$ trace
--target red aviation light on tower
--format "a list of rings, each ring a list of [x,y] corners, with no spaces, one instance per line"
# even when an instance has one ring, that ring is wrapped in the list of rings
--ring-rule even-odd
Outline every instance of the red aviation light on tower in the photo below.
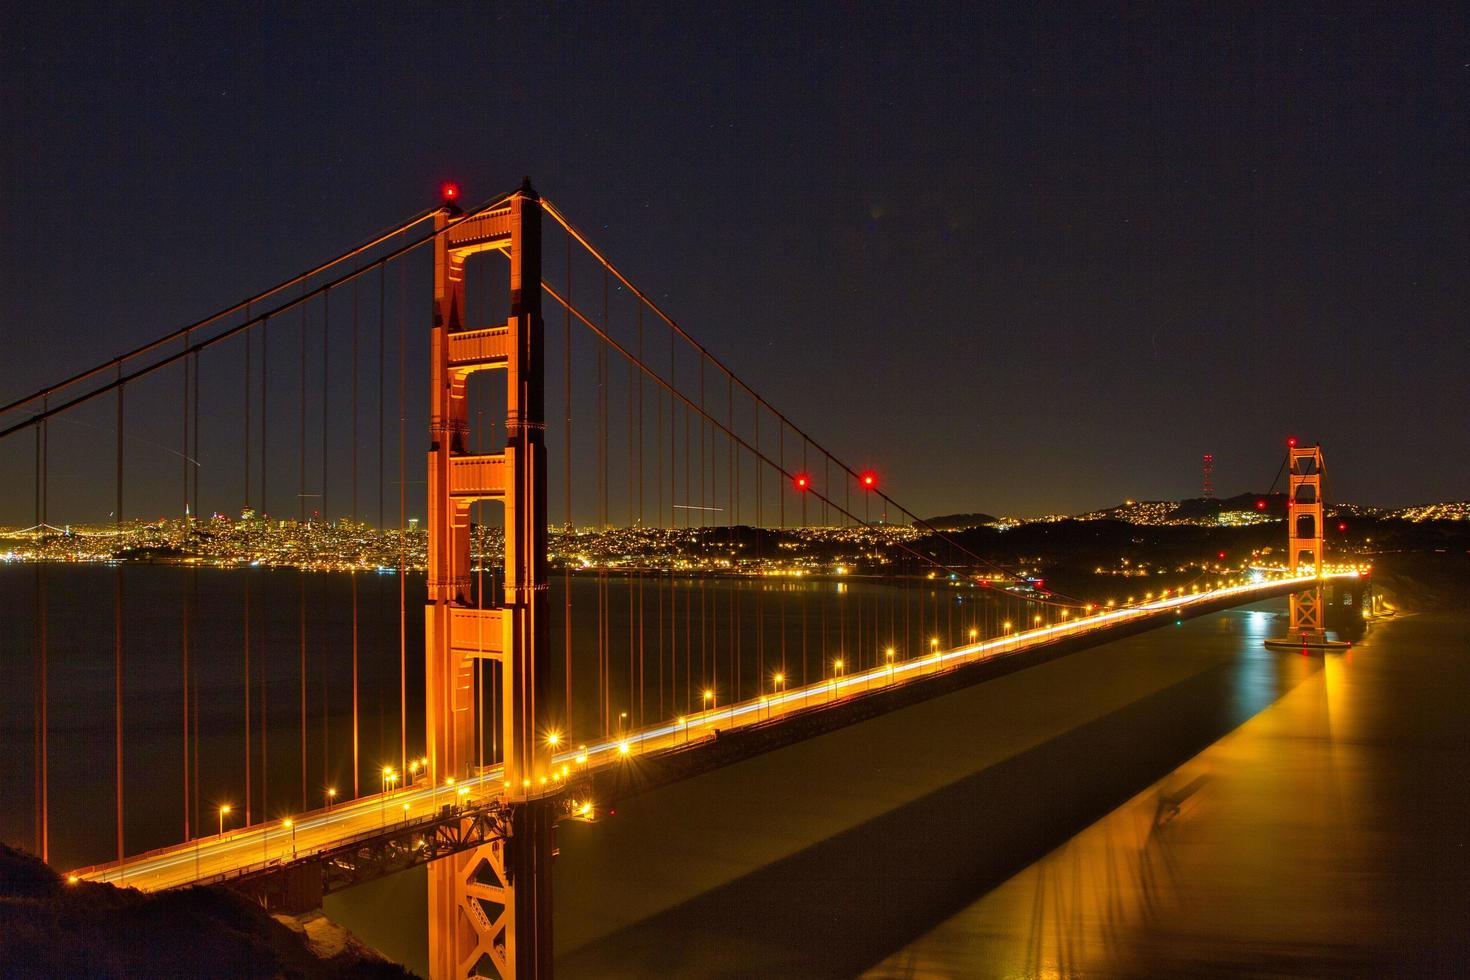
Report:
[[[448,204],[452,204],[456,202],[459,196],[460,190],[459,186],[455,183],[451,182],[445,182],[441,187],[441,195],[444,202]]]
[[[793,485],[796,490],[802,492],[809,490],[811,487],[811,481],[809,475],[805,473],[797,473],[793,478]]]
[[[1289,437],[1287,440],[1287,444],[1289,448],[1295,448],[1297,444],[1297,440],[1296,437]]]
[[[865,490],[872,490],[876,488],[878,482],[876,474],[870,470],[862,473],[859,477],[859,482]]]
[[[1256,505],[1256,509],[1260,511],[1266,510],[1267,506],[1267,501],[1263,498],[1257,500]]]

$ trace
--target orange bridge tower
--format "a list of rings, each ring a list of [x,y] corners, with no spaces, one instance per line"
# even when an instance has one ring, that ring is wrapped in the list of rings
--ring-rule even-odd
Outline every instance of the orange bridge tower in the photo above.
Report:
[[[503,204],[467,218],[450,204],[436,215],[431,359],[430,446],[428,454],[428,601],[425,624],[428,777],[437,784],[468,775],[476,759],[475,659],[500,663],[503,697],[500,713],[508,810],[504,837],[429,864],[429,959],[433,980],[493,973],[505,978],[545,977],[551,973],[551,866],[557,798],[546,791],[551,752],[537,732],[545,727],[548,636],[546,452],[544,442],[544,328],[541,311],[541,201],[528,180]],[[504,509],[504,594],[497,607],[476,607],[471,588],[469,505],[486,499],[501,501]],[[509,311],[503,324],[466,325],[466,259],[475,252],[497,250],[509,259]],[[471,454],[465,385],[472,372],[505,370],[505,444],[501,453]]]
[[[1288,540],[1290,569],[1293,576],[1312,575],[1319,579],[1313,587],[1291,594],[1288,638],[1320,641],[1325,638],[1324,606],[1322,585],[1324,532],[1323,524],[1324,508],[1322,496],[1323,458],[1320,446],[1301,447],[1291,444],[1288,451]]]

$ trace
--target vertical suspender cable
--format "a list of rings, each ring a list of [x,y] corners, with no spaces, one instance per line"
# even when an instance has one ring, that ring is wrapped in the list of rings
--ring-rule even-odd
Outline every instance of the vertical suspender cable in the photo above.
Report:
[[[260,683],[260,748],[259,752],[260,786],[258,814],[263,818],[268,811],[268,739],[269,645],[266,641],[266,628],[269,623],[269,617],[263,617],[261,630],[262,636],[259,667]],[[267,423],[268,355],[268,320],[262,323],[261,338],[261,388],[260,392],[261,412],[261,451],[261,502],[260,515],[263,521],[268,514],[267,503],[267,438],[269,427]],[[262,597],[267,593],[262,579]]]
[[[735,528],[739,521],[737,498],[737,485],[735,443],[732,435],[727,435],[727,491],[726,502],[727,524],[727,543],[733,567]],[[739,642],[739,623],[736,611],[736,604],[738,591],[737,580],[732,580],[729,591],[730,601],[729,625],[734,634],[734,641],[730,646],[732,675],[739,670],[740,647]],[[730,434],[735,432],[735,421],[733,413],[733,383],[727,375],[727,429]],[[735,690],[733,675],[730,691],[732,697]]]
[[[684,584],[685,594],[684,608],[685,612],[685,630],[684,639],[685,661],[685,684],[686,688],[685,711],[690,710],[692,703],[692,610],[693,592],[692,583],[686,579]],[[690,410],[686,404],[684,411],[684,519],[686,529],[690,527],[690,511],[689,506],[691,483],[690,472],[691,448],[690,427]]]
[[[252,343],[252,331],[248,328],[243,332],[244,353],[243,390],[244,412],[243,469],[244,499],[243,504],[245,509],[250,509],[251,463],[252,435],[251,430],[251,401],[252,371],[251,361]],[[248,321],[250,313],[247,307],[246,316]]]
[[[844,655],[847,648],[847,592],[837,592],[836,597],[836,649],[839,655]],[[827,487],[829,495],[832,491],[832,454],[827,454],[822,461],[822,485]],[[854,509],[850,507],[844,507],[845,514],[841,514],[842,523],[847,523],[847,515]],[[847,480],[842,480],[842,485],[847,486]]]
[[[269,373],[268,368],[268,332],[269,320],[265,319],[261,325],[261,343],[260,364],[261,378],[260,401],[260,500],[259,515],[263,519],[268,516],[267,478],[268,447],[267,442],[269,427],[267,423],[267,393]]]
[[[659,419],[654,427],[657,437],[657,446],[654,456],[659,464],[659,507],[654,525],[663,527],[663,388],[653,388]],[[659,574],[659,580],[656,584],[659,591],[659,718],[670,717],[664,712],[663,701],[663,574]]]
[[[36,515],[35,594],[35,637],[37,649],[37,733],[36,796],[37,818],[36,822],[37,852],[45,862],[49,859],[49,756],[48,733],[49,726],[48,653],[46,580],[42,555],[48,515],[48,424],[44,419],[35,428],[36,443],[35,510]],[[42,408],[46,409],[50,397],[43,397]]]
[[[763,690],[764,680],[766,674],[764,640],[763,585],[757,585],[756,596],[757,695]],[[763,521],[763,480],[761,460],[758,454],[755,463],[755,536],[757,569],[759,567],[764,528]],[[761,452],[760,433],[760,403],[753,399],[754,428],[754,446],[757,454]]]
[[[802,601],[802,624],[801,629],[802,663],[801,682],[804,687],[808,681],[808,602]],[[809,442],[803,435],[801,472],[807,473]],[[807,523],[807,497],[804,493],[801,497],[801,523],[804,528]]]
[[[378,352],[377,442],[378,456],[376,473],[378,488],[378,509],[376,531],[380,537],[385,531],[385,505],[384,482],[385,458],[385,336],[386,264],[379,264],[378,328],[377,354]],[[358,707],[356,691],[354,697],[354,724],[353,797],[360,796],[360,777]],[[375,604],[377,625],[376,634],[380,644],[382,633],[382,599],[381,576],[378,576],[377,600]],[[382,740],[382,720],[380,709],[379,730],[380,757]],[[381,707],[381,686],[379,702]]]
[[[191,411],[193,417],[191,429],[192,445],[192,511],[197,522],[199,511],[198,487],[199,475],[199,406],[200,374],[199,353],[196,349],[192,356],[194,380]],[[197,831],[199,824],[199,722],[198,673],[197,669],[192,672],[192,689],[187,695],[192,701],[191,715],[192,727],[192,825]],[[191,564],[189,573],[190,604],[197,609],[198,583],[198,567]]]
[[[733,675],[730,696],[737,701],[741,698],[741,678],[743,674],[743,619],[745,603],[744,588],[738,586],[732,592],[732,602],[739,602],[740,614],[733,616],[736,634],[734,655],[732,667]],[[733,522],[738,529],[743,527],[743,513],[741,503],[742,486],[741,461],[743,453],[734,450],[733,471],[734,497]],[[735,431],[732,404],[732,433]],[[738,572],[741,566],[737,566]]]
[[[622,580],[627,593],[628,609],[628,707],[631,720],[635,715],[641,728],[642,718],[637,693],[640,680],[635,659],[635,641],[634,582],[628,574]],[[634,428],[634,402],[635,366],[630,360],[628,364],[626,397],[627,401],[626,440],[628,457],[626,478],[627,486],[627,525],[629,529],[634,528],[634,454],[633,450]]]
[[[322,342],[321,436],[322,478],[320,515],[324,532],[329,532],[331,527],[328,495],[329,475],[328,433],[329,405],[329,291],[324,296]],[[329,639],[325,609],[328,581],[326,574],[320,574],[318,578],[319,614],[319,659],[318,672],[321,691],[322,725],[322,786],[329,780],[330,751],[329,712],[328,649]],[[307,809],[309,800],[303,785],[303,810]],[[355,278],[353,284],[354,313],[358,286]],[[353,355],[355,361],[355,335]]]
[[[321,404],[321,446],[322,454],[320,519],[325,527],[330,525],[328,489],[329,485],[328,450],[329,368],[329,343],[330,321],[329,315],[330,289],[323,292]],[[356,288],[356,280],[354,280],[354,292]]]
[[[124,858],[123,713],[122,691],[123,677],[122,654],[123,646],[122,623],[122,563],[116,565],[114,580],[114,608],[115,646],[114,655],[115,723],[115,807],[117,860],[122,866]],[[124,387],[120,382],[118,388],[116,428],[116,478],[115,531],[121,536],[123,520],[123,477]],[[118,361],[119,382],[121,380],[122,364]]]
[[[358,504],[358,473],[359,371],[359,290],[355,283],[353,298],[352,381],[352,472],[351,483],[353,535],[360,535]],[[352,658],[351,675],[352,711],[352,761],[355,796],[356,790],[359,745],[359,718],[358,707],[359,685],[359,633],[358,572],[361,561],[360,556],[354,556],[353,566],[350,572],[352,611]]]
[[[706,444],[705,435],[706,427],[705,408],[704,359],[701,355],[699,362],[700,444],[700,527],[702,531],[707,521],[707,515],[705,493],[706,485],[705,480]],[[712,672],[707,661],[708,656],[706,648],[706,576],[700,575],[700,619],[701,685],[707,685]],[[703,547],[703,538],[701,533],[700,546]],[[633,368],[630,361],[630,373]]]
[[[572,345],[571,315],[569,306],[564,312],[563,384],[564,390],[563,477],[564,508],[563,589],[564,620],[563,625],[564,651],[565,713],[568,733],[573,730],[571,587],[571,564],[568,552],[573,540],[572,483],[571,473],[572,405],[571,349]],[[568,235],[566,242],[566,285],[569,301],[572,293],[571,239]]]
[[[670,507],[668,521],[668,528],[678,527],[675,519],[677,498],[677,406],[673,396],[677,383],[675,352],[673,341],[670,334],[669,351],[670,370],[669,375],[670,394],[669,405],[669,497]],[[678,664],[677,595],[674,563],[670,560],[667,575],[669,594],[669,638],[670,676],[669,693],[671,710],[678,710],[677,690],[678,686]],[[686,700],[681,711],[686,713],[689,709],[686,683]]]
[[[298,631],[299,635],[298,658],[299,715],[301,810],[306,810],[307,786],[307,690],[306,678],[307,660],[306,587],[308,550],[297,559],[301,562],[298,572]],[[307,331],[306,306],[303,302],[301,320],[300,366],[299,443],[298,535],[303,534],[308,527],[305,516],[306,411]]]
[[[406,501],[405,493],[406,459],[406,324],[405,297],[405,269],[400,265],[399,314],[399,359],[398,370],[399,392],[399,433],[398,440],[399,462],[398,484],[399,488],[399,663],[400,698],[400,773],[405,772],[407,764],[406,665]]]
[[[190,839],[190,638],[190,596],[186,577],[182,600],[181,642],[182,664],[182,724],[183,728],[182,751],[183,778],[182,783],[183,823],[183,840]],[[183,405],[182,422],[183,444],[181,454],[183,461],[184,526],[187,535],[190,518],[189,492],[190,384],[190,358],[183,359]],[[185,351],[189,346],[189,333],[186,329],[183,340]]]
[[[778,599],[780,639],[779,644],[779,671],[784,677],[787,670],[786,636],[787,626],[786,617],[787,597],[784,582],[778,578]],[[787,495],[787,488],[784,482],[780,486],[778,500],[779,523],[783,539],[786,527],[785,520],[785,499]],[[778,456],[779,466],[784,470],[787,466],[784,450],[784,431],[786,427],[784,420],[778,419]],[[761,681],[764,686],[765,680],[764,676]]]
[[[199,418],[200,376],[199,351],[195,350],[192,355],[193,367],[192,412],[191,435],[192,442],[191,449],[192,491],[191,495],[192,505],[191,509],[197,522],[199,518]]]
[[[644,444],[643,429],[644,381],[641,372],[636,374],[637,388],[637,416],[636,431],[638,486],[637,493],[637,525],[642,526],[644,517],[644,477],[643,466]],[[645,575],[640,573],[637,580],[638,623],[638,707],[640,728],[645,724],[645,642],[643,592]],[[640,300],[636,307],[637,349],[639,364],[643,363],[643,304]]]
[[[306,393],[307,331],[306,305],[304,301],[300,307],[301,312],[300,321],[299,384],[298,473],[298,525],[304,525],[306,519],[305,514],[306,489],[305,482],[306,448]]]
[[[663,523],[663,426],[663,392],[661,387],[655,389],[656,397],[656,426],[657,502],[655,526],[661,528]],[[664,706],[664,649],[665,645],[662,574],[656,584],[658,603],[658,631],[659,719],[666,717]]]
[[[598,395],[598,492],[597,517],[599,533],[606,533],[608,526],[608,400],[607,396],[608,368],[607,347],[604,343],[597,346]],[[607,734],[612,719],[609,635],[609,605],[607,567],[604,561],[597,571],[598,604],[599,689],[603,716],[603,734]],[[608,274],[604,271],[602,320],[604,333],[608,330]]]
[[[247,567],[244,576],[243,630],[244,758],[244,788],[245,804],[244,817],[246,824],[250,821],[253,780],[252,775],[251,687],[252,683],[250,660],[250,621],[251,573]],[[245,355],[244,415],[245,425],[244,461],[245,507],[249,509],[251,429],[250,422],[252,412],[251,401],[251,334],[249,330],[244,333]]]

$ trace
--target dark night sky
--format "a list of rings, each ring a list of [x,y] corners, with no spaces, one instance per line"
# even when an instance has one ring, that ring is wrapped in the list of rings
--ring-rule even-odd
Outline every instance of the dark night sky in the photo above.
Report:
[[[1131,5],[1123,15],[1096,5],[1028,11],[999,7],[549,5],[520,15],[497,5],[264,8],[251,4],[108,8],[5,2],[0,27],[0,401],[19,395],[238,298],[434,201],[439,180],[458,178],[475,201],[530,175],[707,344],[840,454],[877,463],[896,495],[924,514],[969,509],[1028,515],[1198,492],[1200,452],[1215,452],[1221,493],[1265,489],[1288,433],[1325,444],[1337,497],[1384,505],[1470,497],[1466,376],[1470,371],[1470,27],[1463,5]]]

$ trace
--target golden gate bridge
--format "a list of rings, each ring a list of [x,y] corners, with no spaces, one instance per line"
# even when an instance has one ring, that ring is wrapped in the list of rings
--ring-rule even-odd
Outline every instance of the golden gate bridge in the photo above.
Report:
[[[163,684],[156,651],[129,649],[123,562],[113,568],[111,857],[69,873],[150,890],[227,882],[274,909],[299,911],[319,905],[324,894],[417,865],[428,865],[430,961],[433,976],[550,976],[555,825],[564,820],[596,820],[606,806],[658,786],[1097,642],[1232,605],[1292,594],[1293,634],[1319,631],[1322,566],[1318,450],[1293,450],[1292,494],[1311,482],[1313,524],[1293,522],[1289,567],[1249,578],[1166,590],[1129,606],[1095,605],[1039,587],[903,507],[873,469],[849,464],[760,396],[644,291],[530,183],[462,209],[451,186],[443,201],[262,292],[0,408],[0,444],[31,434],[38,559],[55,499],[109,504],[120,535],[129,514],[155,512],[160,502],[202,536],[202,513],[242,506],[270,562],[272,535],[299,533],[302,526],[346,528],[348,565],[369,568],[362,543],[365,526],[396,545],[398,610],[394,643],[366,642],[357,573],[350,576],[351,681],[330,677],[308,626],[307,572],[299,574],[298,641],[294,664],[264,656],[259,593],[239,582],[238,643],[227,648],[205,641],[195,595],[181,594],[175,770],[130,772],[128,714],[140,709],[127,688],[129,660],[146,659],[153,685]],[[36,561],[34,848],[51,860],[49,575]],[[363,661],[397,658],[398,751],[369,758],[361,738]],[[788,591],[754,590],[752,608],[704,587],[711,576],[757,575],[778,585],[802,574],[831,579],[833,604]],[[201,731],[200,677],[235,659],[238,732]],[[855,544],[839,570],[802,565],[773,531],[831,529]],[[170,798],[179,809],[177,839],[139,840],[128,835],[128,807]],[[409,490],[424,473],[426,595],[413,593]],[[414,371],[427,371],[427,460],[410,459],[408,390]],[[648,569],[633,532],[673,534],[687,557]],[[632,536],[621,552],[579,555],[590,534],[621,526]],[[271,746],[283,683],[300,739]],[[176,477],[128,443],[175,441]],[[93,417],[91,440],[55,437],[52,422]],[[333,737],[331,694],[350,702],[350,741]],[[295,497],[295,531],[265,519]],[[333,752],[350,753],[350,786],[335,779]],[[412,315],[419,294],[433,297],[426,323]],[[849,591],[849,583],[885,581],[886,592]],[[917,533],[884,536],[890,517]]]

